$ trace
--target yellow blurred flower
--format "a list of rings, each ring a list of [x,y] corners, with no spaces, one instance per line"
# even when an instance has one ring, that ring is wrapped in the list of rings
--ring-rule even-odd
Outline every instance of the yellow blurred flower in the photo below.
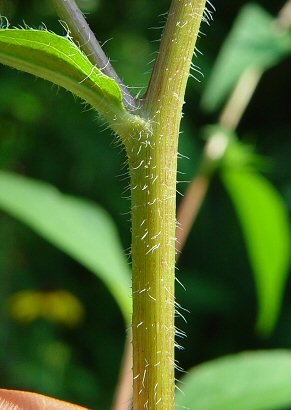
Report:
[[[46,291],[28,290],[23,290],[12,295],[9,300],[9,310],[12,317],[16,320],[23,323],[29,323],[39,318],[44,318],[49,321],[62,323],[68,326],[76,326],[83,320],[85,313],[84,307],[83,306],[79,299],[70,292],[65,290]]]

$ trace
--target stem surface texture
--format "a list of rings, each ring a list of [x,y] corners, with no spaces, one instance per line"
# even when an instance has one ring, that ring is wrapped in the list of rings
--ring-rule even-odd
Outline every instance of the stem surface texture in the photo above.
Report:
[[[127,145],[131,178],[132,208],[132,253],[133,275],[133,321],[132,325],[133,339],[133,398],[135,410],[153,409],[174,410],[174,346],[175,328],[174,324],[175,302],[174,296],[175,262],[176,200],[176,179],[178,136],[185,90],[195,45],[205,5],[205,0],[173,0],[162,38],[160,49],[148,90],[143,103],[143,114],[150,125],[147,130],[143,130],[132,135]]]

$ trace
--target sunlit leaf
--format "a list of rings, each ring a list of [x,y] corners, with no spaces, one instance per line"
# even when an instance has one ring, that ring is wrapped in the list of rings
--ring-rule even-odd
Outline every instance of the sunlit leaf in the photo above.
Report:
[[[0,406],[1,410],[87,410],[83,407],[66,402],[35,393],[20,391],[0,389]]]
[[[236,20],[230,33],[223,45],[213,69],[202,99],[202,104],[204,108],[210,111],[216,110],[225,100],[238,81],[243,72],[249,69],[255,69],[263,71],[274,65],[291,52],[291,33],[280,28],[275,23],[275,19],[259,6],[255,4],[249,4],[242,8],[240,13]]]
[[[282,350],[275,350],[273,351],[267,351],[247,352],[234,355],[215,360],[201,365],[194,368],[186,375],[179,386],[183,393],[179,392],[177,396],[177,409],[202,410],[280,410],[291,407],[291,390],[290,386],[291,374],[291,352]]]
[[[249,256],[255,276],[259,305],[258,329],[263,333],[267,333],[271,331],[278,317],[290,262],[290,254],[291,246],[289,220],[287,210],[282,199],[275,189],[265,178],[250,170],[229,168],[222,172],[222,179],[235,207],[244,235]]]
[[[0,171],[0,209],[15,217],[25,223],[43,237],[78,261],[93,272],[104,282],[115,298],[119,305],[128,324],[129,323],[131,307],[130,292],[130,277],[129,268],[122,249],[115,226],[109,215],[100,207],[90,201],[62,194],[54,187],[48,184],[36,181],[4,171]]]
[[[0,63],[33,74],[63,87],[77,95],[92,105],[107,119],[112,122],[117,115],[126,112],[123,105],[121,89],[116,81],[106,76],[96,67],[95,67],[73,42],[66,38],[44,30],[24,29],[0,29]]]

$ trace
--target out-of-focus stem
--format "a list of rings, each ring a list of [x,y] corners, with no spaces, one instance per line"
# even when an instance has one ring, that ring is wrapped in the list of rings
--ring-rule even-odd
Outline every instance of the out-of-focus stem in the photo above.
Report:
[[[177,214],[178,226],[176,231],[177,243],[176,241],[177,260],[186,241],[190,231],[205,198],[213,172],[209,172],[209,167],[201,166],[198,174],[192,181],[181,203]],[[255,69],[251,69],[244,72],[237,84],[229,99],[223,109],[219,119],[219,124],[229,130],[234,130],[238,125],[260,80],[262,73]],[[227,147],[225,140],[215,133],[210,138],[205,146],[203,153],[203,158],[202,163],[213,164],[214,169],[217,162],[223,155]]]
[[[226,128],[230,130],[236,129],[251,99],[260,80],[263,73],[262,71],[255,68],[251,68],[243,73],[240,78],[230,97],[224,107],[221,113],[219,120],[219,124]]]
[[[121,366],[121,368],[113,405],[111,410],[129,410],[132,405],[132,345],[131,340],[132,336],[130,331],[126,337],[124,351]]]
[[[209,186],[212,173],[208,172],[205,167],[201,167],[200,172],[192,181],[181,203],[178,213],[178,226],[176,235],[177,237],[177,257],[178,257],[194,222],[207,192]],[[257,68],[252,68],[245,71],[241,76],[238,82],[222,111],[219,118],[219,124],[225,128],[231,131],[236,129],[255,91],[262,76],[263,72]],[[291,0],[288,0],[278,14],[275,24],[282,29],[288,30],[291,26]],[[208,151],[209,147],[217,136],[215,133],[209,140],[205,147],[203,155],[203,162],[216,161],[219,158],[211,158]],[[221,153],[223,156],[226,146]]]
[[[276,20],[277,25],[282,28],[287,30],[291,28],[291,0],[288,0],[285,4],[280,11]]]
[[[178,209],[177,218],[178,223],[176,233],[176,261],[177,261],[188,236],[192,226],[197,216],[204,199],[207,193],[211,178],[212,175],[216,168],[217,163],[224,154],[228,144],[228,137],[223,133],[218,130],[211,137],[207,142],[204,149],[201,166],[197,176],[193,179]]]
[[[195,220],[202,204],[206,194],[209,186],[210,180],[209,176],[201,174],[194,178],[188,187],[187,192],[182,201],[179,207],[177,214],[177,218],[178,224],[176,234],[176,261],[178,260],[180,253],[183,248],[193,223]]]

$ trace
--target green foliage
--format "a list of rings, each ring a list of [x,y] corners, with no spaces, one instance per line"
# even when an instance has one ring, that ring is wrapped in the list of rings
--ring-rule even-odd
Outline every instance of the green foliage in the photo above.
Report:
[[[224,43],[210,77],[202,101],[203,106],[210,111],[214,111],[220,107],[236,84],[242,74],[249,69],[257,69],[262,71],[276,64],[283,58],[291,52],[291,33],[284,31],[277,26],[273,17],[257,4],[248,4],[243,7],[234,23],[233,28]]]
[[[46,178],[64,191],[91,197],[91,203],[61,194],[49,185],[18,177],[14,174],[1,173],[0,196],[2,210],[17,218],[95,273],[107,286],[118,301],[127,323],[130,309],[128,271],[112,222],[93,202],[100,202],[114,217],[122,237],[124,249],[129,246],[128,224],[119,211],[128,211],[129,204],[118,197],[124,185],[112,176],[118,174],[121,160],[107,143],[108,130],[99,138],[89,137],[96,133],[96,123],[89,124],[93,113],[78,114],[70,98],[61,92],[56,96],[49,86],[26,77],[2,70],[1,79],[0,114],[1,142],[0,159],[5,168],[39,178]],[[40,320],[22,329],[1,310],[0,342],[4,349],[0,356],[2,372],[0,383],[9,387],[40,391],[104,410],[109,407],[120,357],[122,328],[118,327],[118,313],[102,293],[102,287],[94,286],[94,281],[82,280],[79,269],[63,255],[38,244],[38,239],[3,214],[1,218],[0,242],[1,300],[5,300],[17,290],[46,287],[47,283],[55,289],[61,282],[79,290],[89,318],[95,317],[81,328],[79,337],[70,333],[64,348],[75,353],[67,356],[52,348],[48,359],[44,346],[48,338],[50,344],[62,344],[66,337],[61,326],[46,328]],[[189,328],[195,327],[195,332],[187,330],[186,350],[176,356],[183,368],[212,357],[248,348],[283,346],[290,349],[290,301],[286,298],[278,329],[266,343],[253,334],[254,301],[252,283],[248,278],[249,267],[246,263],[240,236],[232,212],[219,183],[214,180],[205,204],[179,263],[179,280],[187,285],[187,293],[178,293],[177,301],[191,312]],[[289,237],[286,210],[271,185],[258,175],[236,169],[223,169],[244,234],[260,297],[259,329],[266,333],[273,327],[277,318],[287,274]],[[226,98],[245,69],[253,68],[263,70],[275,64],[290,51],[290,35],[274,27],[274,19],[257,5],[251,5],[242,10],[234,40],[227,40],[210,80],[206,77],[199,89],[206,83],[204,105],[208,110],[216,109]],[[90,98],[102,108],[105,100],[114,103],[117,112],[124,112],[119,86],[93,68],[77,47],[69,40],[44,31],[7,29],[0,32],[0,44],[2,35],[38,35],[41,40],[34,50],[28,42],[22,55],[16,43],[9,46],[2,42],[5,59],[16,57],[17,63],[34,69],[46,66],[59,85],[63,86],[91,103]],[[286,205],[291,209],[290,192],[290,121],[284,110],[285,85],[289,78],[288,64],[269,72],[240,132],[242,136],[256,142],[256,150],[268,155],[276,166],[270,171],[273,180],[284,196]],[[104,39],[115,37],[106,47],[121,76],[136,85],[143,84],[144,61],[154,49],[155,32],[143,32],[143,27],[156,24],[157,13],[168,7],[168,1],[140,7],[139,2],[128,2],[132,12],[128,13],[114,0],[108,0],[105,7],[99,7],[97,16],[87,16],[93,30]],[[290,360],[288,353],[282,353],[282,360],[267,352],[264,358],[265,367],[248,354],[254,364],[246,369],[250,389],[254,385],[250,398],[269,398],[267,405],[279,406],[289,403],[290,393],[284,386],[285,378],[291,380],[287,370]],[[211,40],[203,44],[204,57],[198,61],[209,71],[228,26],[239,6],[245,3],[220,3],[214,29],[207,33]],[[203,123],[197,109],[183,119],[185,132],[180,141],[182,153],[195,160],[179,163],[189,173],[182,179],[190,180],[199,158],[202,144],[192,136]],[[233,359],[235,363],[225,383],[224,370],[208,378],[204,386],[210,399],[212,388],[220,388],[219,399],[232,392],[231,385],[237,380],[236,392],[242,392],[241,403],[247,398],[245,380],[233,378],[244,359],[243,355]],[[3,0],[3,11],[20,9],[19,23],[43,21],[56,31],[55,16],[45,7],[34,7],[31,0],[19,3]],[[232,139],[223,166],[234,168],[249,165],[251,153],[244,144]],[[189,374],[189,383],[185,377],[185,397],[178,395],[178,405],[203,410],[202,402],[195,401]],[[72,238],[81,233],[87,239],[78,241],[79,250],[72,245],[66,222],[75,217]],[[262,372],[261,381],[267,386],[267,376],[278,377],[262,391],[256,380],[249,378],[258,369]],[[123,59],[126,52],[135,60],[134,46],[141,57],[135,63],[140,72],[134,75],[134,64]],[[191,101],[196,101],[198,87],[190,81],[188,90]],[[127,42],[128,28],[133,26],[137,41]],[[96,236],[91,232],[92,220],[102,227]],[[47,194],[53,204],[50,212],[42,201]],[[266,1],[266,9],[277,12],[277,4]],[[57,47],[53,50],[44,39],[53,38]],[[200,383],[195,392],[198,400],[204,392]],[[215,365],[210,363],[197,368],[197,373]],[[13,10],[10,20],[17,25],[17,16]],[[240,409],[239,404],[231,402],[229,409]],[[72,49],[77,57],[77,66],[70,55]],[[9,347],[11,354],[7,359],[5,352]],[[124,39],[121,48],[118,33]],[[45,216],[44,222],[38,222],[41,215]],[[64,49],[62,55],[58,49],[61,44]],[[4,147],[9,148],[9,161]],[[48,67],[48,58],[55,63]],[[60,360],[57,373],[55,361]],[[215,406],[220,405],[215,395]],[[245,202],[247,207],[239,213]],[[276,99],[266,98],[266,93]],[[256,163],[254,155],[251,162]]]
[[[290,230],[288,222],[288,210],[272,185],[258,175],[248,169],[265,165],[263,159],[254,153],[254,149],[244,143],[239,141],[233,132],[222,130],[218,130],[225,138],[226,148],[222,158],[218,163],[223,171],[223,180],[232,199],[238,215],[246,241],[251,264],[254,272],[259,303],[259,316],[257,326],[259,331],[266,334],[270,333],[278,318],[290,262]],[[212,72],[201,102],[207,110],[214,111],[224,103],[231,92],[235,88],[242,76],[247,74],[252,70],[260,75],[263,71],[276,64],[291,51],[291,33],[279,26],[276,20],[257,4],[250,4],[243,7],[228,37],[224,43]],[[234,105],[232,114],[236,117],[236,101]],[[244,90],[240,89],[241,98],[244,99]],[[214,161],[214,169],[218,165]],[[232,115],[229,108],[228,116]],[[248,86],[245,81],[244,86]]]
[[[179,392],[177,396],[177,408],[186,408],[193,410],[277,410],[291,406],[291,392],[290,388],[291,368],[291,353],[286,350],[267,351],[247,352],[225,357],[203,364],[192,369],[183,379],[183,383],[181,387],[183,393]]]
[[[82,98],[107,118],[117,113],[122,114],[125,110],[122,101],[122,96],[120,88],[116,81],[104,75],[97,67],[93,66],[88,59],[72,41],[67,37],[62,37],[50,32],[42,30],[26,29],[0,29],[0,62],[15,68],[29,73],[50,81],[61,86]]]
[[[290,262],[290,256],[291,242],[288,212],[282,198],[268,181],[255,172],[249,170],[232,168],[222,172],[222,177],[237,212],[244,234],[249,255],[255,275],[259,304],[258,330],[264,333],[269,333],[277,321]]]
[[[126,323],[130,322],[131,305],[130,294],[130,274],[117,233],[116,229],[109,215],[100,207],[86,200],[62,194],[55,188],[47,184],[35,181],[6,172],[0,171],[0,208],[25,223],[46,239],[81,263],[94,273],[105,283],[116,299],[123,313]]]
[[[255,171],[260,167],[266,167],[267,161],[255,153],[254,147],[239,140],[235,133],[227,130],[220,126],[211,126],[206,128],[206,135],[209,140],[207,151],[209,158],[205,163],[206,171],[211,173],[215,170],[220,170],[222,179],[231,198],[239,220],[246,243],[250,262],[254,273],[259,304],[259,314],[257,326],[258,330],[261,334],[270,334],[278,319],[290,263],[291,236],[289,222],[288,210],[282,198],[273,185]]]

